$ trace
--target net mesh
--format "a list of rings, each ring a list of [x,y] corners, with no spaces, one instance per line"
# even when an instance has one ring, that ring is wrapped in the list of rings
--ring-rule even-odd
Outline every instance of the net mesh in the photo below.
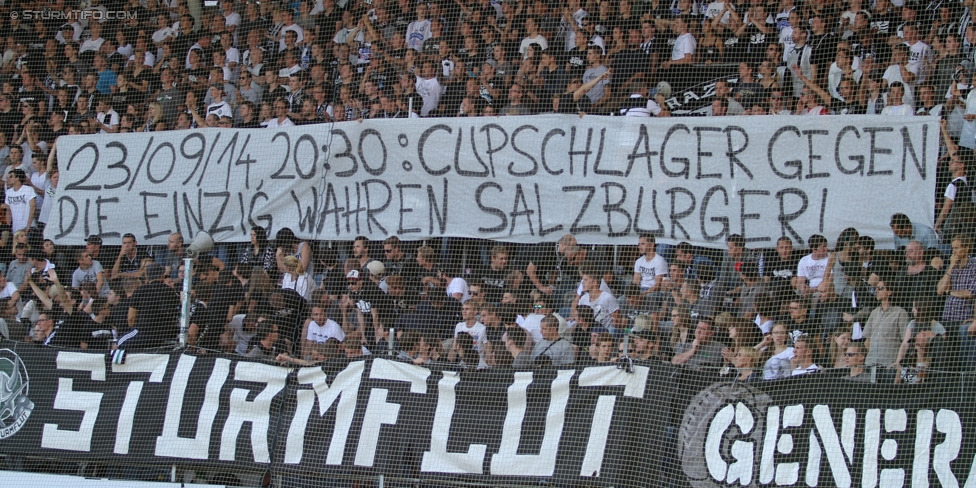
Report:
[[[0,283],[0,480],[46,486],[65,481],[48,475],[257,486],[889,486],[970,485],[976,478],[972,370],[976,368],[974,194],[966,177],[973,163],[973,29],[968,2],[715,1],[458,1],[327,0],[292,2],[88,2],[39,6],[28,2],[4,2],[0,143],[6,186],[0,237],[3,273]]]

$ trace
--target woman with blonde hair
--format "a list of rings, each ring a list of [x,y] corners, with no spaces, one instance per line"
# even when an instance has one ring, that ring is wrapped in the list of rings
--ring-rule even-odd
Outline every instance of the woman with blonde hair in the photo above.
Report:
[[[167,130],[163,118],[163,109],[160,103],[156,101],[149,103],[146,114],[146,123],[136,129],[139,132],[145,132],[162,131]]]
[[[686,343],[694,339],[690,326],[691,324],[690,308],[685,304],[681,304],[672,308],[671,313],[672,323],[673,323],[670,335],[668,357],[672,356],[676,345]]]
[[[762,375],[756,373],[759,360],[759,355],[758,351],[751,347],[739,347],[732,358],[732,364],[736,369],[738,374],[735,378],[736,381],[754,382],[762,380]]]
[[[284,259],[284,265],[286,272],[282,274],[281,289],[293,289],[300,295],[307,300],[311,297],[312,288],[310,279],[305,271],[299,258],[292,256],[286,256]]]

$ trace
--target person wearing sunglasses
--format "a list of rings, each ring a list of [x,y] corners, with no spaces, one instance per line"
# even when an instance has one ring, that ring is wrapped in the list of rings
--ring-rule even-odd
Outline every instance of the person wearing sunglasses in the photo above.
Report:
[[[866,354],[865,346],[861,343],[851,343],[847,346],[844,357],[849,373],[844,378],[849,381],[866,382],[870,382],[870,375],[864,366]]]

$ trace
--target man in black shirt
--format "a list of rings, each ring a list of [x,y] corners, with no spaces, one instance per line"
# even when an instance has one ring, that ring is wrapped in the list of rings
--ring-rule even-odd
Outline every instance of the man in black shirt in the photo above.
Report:
[[[487,267],[483,267],[476,275],[476,282],[483,285],[483,289],[486,293],[486,302],[496,304],[500,302],[503,294],[507,289],[516,288],[521,284],[523,277],[522,272],[509,267],[509,251],[507,247],[502,245],[497,245],[490,250],[490,263]]]
[[[140,348],[156,348],[164,346],[170,341],[176,338],[178,330],[178,324],[181,302],[178,292],[163,282],[165,271],[164,267],[156,263],[150,263],[146,268],[145,272],[148,282],[134,291],[129,307],[127,320],[129,327],[138,331],[131,340],[134,344],[128,344],[129,348],[135,345]],[[119,346],[123,347],[123,341],[119,339]]]
[[[40,344],[53,347],[71,347],[70,341],[66,334],[60,334],[60,332],[55,326],[55,321],[46,313],[41,313],[35,323],[31,332],[31,336],[34,342]]]
[[[408,258],[407,254],[403,252],[401,243],[398,237],[394,236],[389,236],[383,243],[383,248],[386,259],[384,263],[386,270],[388,276],[398,275],[404,277],[404,282],[412,285],[417,282],[419,273],[418,266],[416,260]]]
[[[361,271],[356,268],[348,271],[346,278],[350,284],[349,289],[348,301],[343,308],[343,329],[348,331],[350,327],[362,333],[367,338],[372,336],[374,340],[373,344],[377,344],[386,340],[387,326],[383,321],[386,314],[392,307],[387,297],[371,279],[361,277]],[[350,318],[348,314],[355,308],[355,316]],[[372,328],[372,335],[368,332]]]
[[[775,252],[768,253],[764,256],[761,274],[769,286],[770,293],[780,301],[787,299],[793,293],[792,280],[796,274],[799,258],[794,251],[792,240],[787,236],[782,236],[777,241]]]

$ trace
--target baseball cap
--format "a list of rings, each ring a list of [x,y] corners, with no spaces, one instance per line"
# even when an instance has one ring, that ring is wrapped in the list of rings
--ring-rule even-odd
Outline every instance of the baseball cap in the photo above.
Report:
[[[385,275],[385,266],[382,262],[377,260],[373,260],[366,265],[366,269],[369,271],[370,275],[380,276]]]
[[[102,238],[96,235],[90,235],[86,238],[85,242],[91,244],[102,245],[103,241]]]
[[[357,281],[360,279],[360,275],[358,270],[350,270],[346,275],[346,279],[352,281]]]

